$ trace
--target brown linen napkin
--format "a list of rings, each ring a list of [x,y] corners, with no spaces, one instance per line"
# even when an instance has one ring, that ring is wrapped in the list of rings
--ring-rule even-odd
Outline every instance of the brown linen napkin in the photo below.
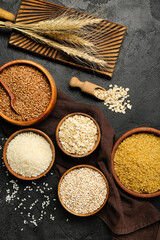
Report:
[[[42,122],[32,127],[41,130],[48,134],[55,144],[56,152],[55,170],[59,177],[70,167],[81,164],[90,164],[100,169],[105,175],[109,183],[109,197],[108,201],[101,211],[97,215],[105,222],[115,235],[113,236],[113,240],[160,240],[160,232],[159,228],[160,222],[160,212],[150,203],[146,200],[142,199],[137,199],[120,190],[115,183],[112,177],[110,163],[110,158],[114,140],[114,131],[106,119],[102,111],[98,108],[94,106],[86,104],[78,103],[74,101],[59,90],[58,91],[58,98],[53,112]],[[66,115],[73,112],[82,112],[91,115],[99,124],[101,131],[101,140],[98,148],[90,155],[84,158],[76,159],[66,155],[58,148],[55,139],[55,134],[56,128],[60,120]],[[3,121],[2,126],[5,133],[8,136],[20,128],[19,127],[11,125]]]

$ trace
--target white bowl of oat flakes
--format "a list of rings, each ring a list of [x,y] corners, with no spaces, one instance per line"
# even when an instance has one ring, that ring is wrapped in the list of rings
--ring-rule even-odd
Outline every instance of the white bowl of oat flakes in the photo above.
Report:
[[[99,144],[101,136],[100,129],[98,124],[95,120],[95,119],[88,115],[84,113],[71,113],[63,118],[59,123],[56,130],[56,137],[57,143],[61,150],[66,154],[73,157],[84,157],[90,154],[96,149]]]

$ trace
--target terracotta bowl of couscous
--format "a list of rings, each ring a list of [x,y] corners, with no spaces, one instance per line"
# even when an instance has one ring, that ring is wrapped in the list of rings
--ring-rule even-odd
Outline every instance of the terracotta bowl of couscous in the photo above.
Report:
[[[14,97],[15,101],[13,109],[9,95],[2,84],[0,84],[0,116],[4,119],[12,124],[22,126],[30,126],[34,124],[38,123],[44,119],[50,114],[54,107],[56,102],[57,96],[57,91],[55,83],[53,78],[49,72],[41,65],[33,61],[21,59],[17,59],[6,63],[0,67],[0,78],[11,93]]]
[[[72,157],[78,158],[87,156],[93,152],[98,146],[100,141],[101,135],[99,126],[95,119],[90,116],[90,115],[83,113],[75,112],[77,113],[72,113],[65,116],[59,123],[56,129],[56,140],[59,147],[64,153]]]
[[[23,180],[34,180],[38,179],[42,177],[49,172],[53,165],[55,158],[55,149],[51,139],[43,132],[37,129],[29,128],[25,128],[27,129],[20,130],[16,132],[10,136],[5,144],[3,151],[3,159],[6,166],[10,173],[16,177]]]
[[[111,156],[111,167],[113,176],[116,182],[123,190],[132,195],[136,197],[144,198],[148,198],[155,197],[160,195],[160,130],[152,128],[146,127],[139,127],[126,132],[117,140],[113,148]]]

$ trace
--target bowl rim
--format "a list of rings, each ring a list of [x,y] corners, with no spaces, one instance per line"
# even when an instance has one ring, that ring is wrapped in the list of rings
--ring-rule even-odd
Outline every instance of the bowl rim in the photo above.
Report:
[[[16,177],[23,180],[34,180],[38,179],[42,177],[49,172],[53,165],[55,160],[55,149],[54,145],[52,141],[47,134],[46,134],[40,130],[32,128],[25,128],[27,129],[22,129],[17,131],[10,136],[6,142],[3,149],[3,160],[5,164],[5,165],[10,173]],[[52,160],[49,165],[47,169],[42,173],[39,175],[35,177],[26,177],[17,173],[13,170],[12,169],[9,164],[7,160],[7,158],[6,153],[9,142],[13,139],[19,134],[25,132],[32,132],[38,134],[46,139],[47,141],[50,145],[52,152]]]
[[[65,209],[72,214],[77,216],[84,217],[90,216],[95,214],[101,210],[103,208],[107,201],[109,196],[109,186],[108,181],[104,174],[97,168],[91,165],[83,164],[79,164],[81,165],[77,165],[68,169],[61,177],[58,184],[58,197],[60,202]],[[66,207],[61,198],[60,193],[60,186],[63,179],[65,175],[66,175],[70,172],[75,169],[79,169],[77,168],[90,168],[94,170],[99,172],[105,181],[107,189],[107,192],[106,197],[102,205],[97,209],[90,213],[83,214],[81,213],[76,213],[68,208],[69,207]]]
[[[123,134],[118,138],[113,147],[111,155],[111,169],[113,177],[118,185],[126,192],[131,195],[135,197],[142,198],[150,198],[155,197],[160,195],[160,190],[157,191],[152,193],[138,193],[133,191],[129,189],[124,185],[121,183],[114,169],[114,156],[117,149],[120,143],[126,138],[134,134],[138,133],[142,133],[142,132],[154,134],[158,136],[160,136],[160,130],[154,128],[148,127],[137,127],[139,128],[135,128],[128,131]]]
[[[16,65],[29,65],[35,68],[36,68],[43,73],[46,77],[50,85],[51,89],[51,97],[50,102],[46,109],[39,117],[32,120],[26,121],[18,121],[10,118],[5,115],[6,114],[0,113],[0,116],[7,121],[15,125],[24,126],[29,126],[41,121],[44,119],[50,114],[54,107],[56,102],[57,96],[57,90],[55,82],[53,78],[46,68],[45,68],[41,65],[38,63],[31,60],[19,59],[15,60],[13,60],[8,62],[4,64],[0,67],[0,73],[5,69],[11,66]]]
[[[69,114],[68,114],[60,120],[60,121],[57,126],[56,131],[56,141],[59,147],[66,155],[76,158],[80,158],[85,157],[89,155],[95,151],[95,150],[98,146],[100,142],[101,137],[101,133],[100,128],[97,122],[94,118],[89,115],[85,113],[79,112],[74,112]],[[98,135],[97,140],[93,148],[88,152],[82,155],[74,154],[67,152],[62,146],[59,139],[59,133],[58,135],[59,129],[63,121],[72,116],[74,116],[75,115],[80,115],[90,118],[94,122],[96,126],[98,131]]]

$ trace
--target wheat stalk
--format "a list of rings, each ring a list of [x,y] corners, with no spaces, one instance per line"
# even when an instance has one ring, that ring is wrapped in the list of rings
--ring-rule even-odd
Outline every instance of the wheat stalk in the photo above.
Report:
[[[25,34],[34,40],[35,40],[40,43],[47,45],[51,47],[62,51],[66,53],[70,56],[84,59],[85,60],[98,65],[101,67],[104,67],[108,64],[105,61],[93,56],[91,56],[87,53],[82,51],[82,50],[77,49],[65,46],[50,39],[48,39],[36,33],[34,33],[31,31],[26,30],[24,31],[22,30],[21,32]]]
[[[92,42],[88,40],[84,39],[89,30],[84,31],[85,26],[92,26],[101,22],[103,19],[94,18],[90,18],[84,19],[83,16],[74,16],[76,15],[67,16],[63,13],[62,15],[54,19],[43,21],[37,23],[31,24],[24,24],[18,23],[4,22],[0,21],[0,27],[4,27],[9,29],[13,29],[19,31],[28,36],[34,40],[40,43],[47,45],[51,47],[62,51],[72,57],[87,61],[92,64],[96,64],[96,67],[105,68],[107,67],[107,62],[97,57],[96,48]]]
[[[47,36],[52,39],[57,40],[63,43],[67,42],[68,43],[72,45],[77,45],[84,46],[92,48],[94,45],[93,43],[86,40],[74,34],[66,32],[56,32],[54,33],[48,33]]]
[[[1,21],[0,22],[0,28],[5,28],[6,26],[5,27],[5,22]]]
[[[14,24],[10,22],[4,22],[0,21],[0,27],[5,27],[11,29],[12,29],[23,32],[28,30],[31,31],[32,31],[41,35],[48,36],[46,37],[52,38],[59,41],[66,42],[67,42],[73,45],[75,44],[83,46],[92,47],[93,47],[93,43],[90,42],[86,40],[81,37],[77,36],[78,32],[77,31],[75,35],[72,30],[67,32],[65,31],[53,31],[53,26],[51,30],[51,28],[47,28],[47,30],[40,31],[36,31],[34,27],[33,29],[31,26],[32,25],[36,26],[36,24],[22,24],[16,23]],[[43,25],[45,22],[47,21],[43,21]]]
[[[34,24],[25,24],[15,23],[20,26],[18,27],[20,28],[46,34],[53,31],[53,32],[58,31],[76,30],[81,29],[86,26],[90,26],[102,22],[102,19],[95,18],[91,19],[83,19],[82,17],[68,16],[63,15],[54,19],[42,21],[39,22]]]

